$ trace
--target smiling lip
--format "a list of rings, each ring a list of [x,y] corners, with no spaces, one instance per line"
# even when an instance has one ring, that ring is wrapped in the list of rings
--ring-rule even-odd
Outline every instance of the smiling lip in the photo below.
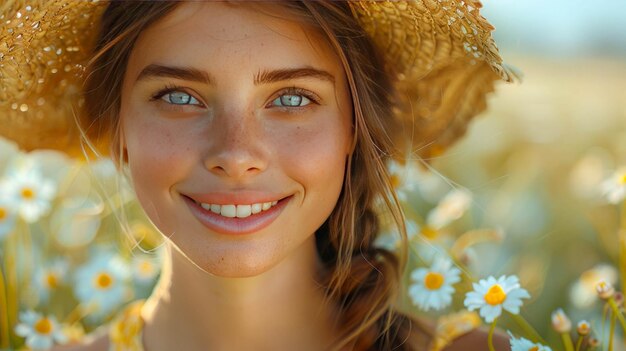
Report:
[[[232,235],[247,234],[259,231],[272,223],[280,214],[292,196],[287,197],[280,200],[273,206],[269,209],[253,215],[243,218],[234,217],[230,218],[212,212],[203,208],[190,197],[183,195],[182,197],[196,218],[205,226],[209,229],[218,233]]]

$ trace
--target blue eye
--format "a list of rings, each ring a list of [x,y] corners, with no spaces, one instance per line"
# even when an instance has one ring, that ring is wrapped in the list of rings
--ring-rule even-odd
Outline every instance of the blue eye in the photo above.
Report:
[[[300,107],[305,106],[311,103],[310,99],[302,95],[296,94],[286,94],[279,97],[272,101],[272,104],[276,106],[293,107]]]
[[[197,99],[190,95],[186,93],[179,91],[172,91],[166,93],[161,96],[161,99],[171,104],[178,105],[200,105],[200,103]]]

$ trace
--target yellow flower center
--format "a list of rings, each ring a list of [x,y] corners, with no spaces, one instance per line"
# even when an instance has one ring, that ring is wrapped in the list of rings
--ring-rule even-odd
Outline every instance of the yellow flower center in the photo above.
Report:
[[[96,288],[101,289],[106,289],[110,288],[113,283],[114,279],[109,274],[105,273],[101,273],[96,276],[95,281]]]
[[[485,295],[484,296],[485,301],[489,304],[492,305],[498,305],[502,303],[506,298],[506,294],[500,285],[496,284],[489,288],[489,289]]]
[[[30,188],[23,188],[21,192],[22,197],[25,199],[29,200],[35,197],[35,192]]]
[[[532,347],[527,351],[538,351],[539,349],[539,347],[538,346],[534,346]]]
[[[439,289],[444,282],[444,277],[442,274],[435,272],[430,272],[425,276],[424,283],[427,289],[431,290],[435,290]]]
[[[49,334],[52,330],[52,325],[49,319],[48,319],[44,317],[36,322],[34,326],[34,329],[40,334]]]
[[[619,183],[622,185],[626,185],[626,174],[622,174],[619,180]]]
[[[139,267],[140,272],[144,274],[144,275],[148,275],[152,273],[153,271],[153,266],[150,262],[146,261],[145,261],[141,263]]]
[[[54,289],[58,287],[58,277],[53,273],[48,273],[46,277],[46,282],[49,288]]]
[[[429,239],[434,239],[437,237],[438,233],[439,232],[435,229],[429,226],[423,226],[421,229],[421,234],[425,237]]]
[[[7,217],[7,213],[6,209],[5,209],[1,207],[0,208],[0,221],[5,219]]]

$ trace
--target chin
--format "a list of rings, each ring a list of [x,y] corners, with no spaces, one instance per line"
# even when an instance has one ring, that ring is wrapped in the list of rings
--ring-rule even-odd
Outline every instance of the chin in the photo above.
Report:
[[[224,247],[214,246],[207,250],[197,246],[183,249],[175,244],[173,245],[180,254],[190,263],[194,265],[201,270],[213,276],[225,278],[244,278],[257,276],[269,271],[280,263],[284,258],[277,254],[278,250],[273,250],[266,247],[260,247],[246,243],[247,244],[239,243],[230,247]]]

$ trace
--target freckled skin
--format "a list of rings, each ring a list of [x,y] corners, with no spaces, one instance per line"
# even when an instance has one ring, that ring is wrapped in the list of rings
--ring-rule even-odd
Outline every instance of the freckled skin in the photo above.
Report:
[[[217,276],[240,277],[257,275],[314,244],[314,233],[330,214],[336,203],[342,186],[346,158],[350,148],[352,108],[344,72],[339,60],[320,34],[308,31],[295,22],[275,20],[246,8],[235,11],[225,11],[218,16],[208,15],[209,5],[191,2],[173,12],[141,34],[132,52],[124,80],[120,115],[132,179],[139,201],[149,217],[178,250],[200,268]],[[180,194],[185,192],[232,191],[238,189],[256,189],[293,197],[279,217],[268,227],[252,235],[237,236],[215,233],[203,226],[188,209]],[[208,72],[214,79],[214,85],[168,78],[160,78],[135,84],[136,77],[143,68],[151,63],[194,68]],[[254,86],[253,78],[259,71],[311,66],[329,72],[336,78],[334,83],[308,78]],[[295,86],[311,91],[322,99],[317,103],[313,102],[299,113],[288,113],[271,104],[281,90]],[[200,102],[203,106],[184,106],[180,111],[171,111],[164,100],[150,101],[151,97],[169,83],[175,83]],[[215,19],[206,21],[207,15]]]

